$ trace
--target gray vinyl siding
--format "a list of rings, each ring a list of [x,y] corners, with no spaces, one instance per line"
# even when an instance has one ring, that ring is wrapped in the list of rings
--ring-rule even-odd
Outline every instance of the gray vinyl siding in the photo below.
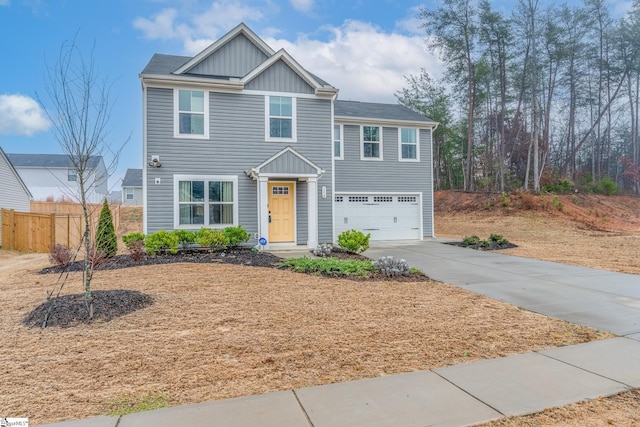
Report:
[[[173,178],[175,174],[202,175],[233,175],[238,177],[239,224],[252,234],[258,231],[257,204],[257,182],[248,177],[245,172],[269,159],[288,145],[326,171],[318,181],[319,192],[323,185],[327,188],[327,199],[318,198],[319,220],[319,241],[332,241],[331,194],[331,100],[301,98],[297,99],[297,143],[265,142],[265,96],[254,95],[210,92],[209,140],[173,138],[173,90],[149,87],[147,94],[147,156],[160,155],[162,168],[147,168],[147,232],[152,233],[161,229],[172,230],[174,223],[174,199]],[[299,193],[297,211],[298,241],[306,244],[306,233],[300,233],[300,227],[306,224],[306,184],[298,182]],[[155,178],[161,178],[161,184],[155,184]]]
[[[121,203],[124,205],[143,205],[143,193],[142,188],[138,187],[122,187],[121,196]],[[126,194],[127,188],[133,188],[133,199],[127,199]]]
[[[30,212],[30,197],[17,176],[12,167],[4,156],[0,151],[0,208],[9,209],[13,209],[20,212]],[[0,209],[0,247],[2,243],[2,215]]]
[[[263,52],[246,38],[243,34],[240,34],[230,41],[204,60],[186,72],[188,73],[204,75],[220,76],[243,77],[262,63],[268,58]]]
[[[402,162],[398,160],[398,127],[383,127],[383,161],[364,161],[360,159],[360,125],[344,125],[344,160],[335,160],[335,192],[366,192],[374,194],[380,192],[421,192],[423,207],[423,236],[431,236],[435,233],[432,229],[432,162],[431,129],[420,129],[420,162]]]
[[[246,85],[246,89],[251,90],[257,90],[279,92],[286,92],[311,94],[315,93],[314,89],[310,86],[286,64],[281,59],[272,65],[251,81]]]

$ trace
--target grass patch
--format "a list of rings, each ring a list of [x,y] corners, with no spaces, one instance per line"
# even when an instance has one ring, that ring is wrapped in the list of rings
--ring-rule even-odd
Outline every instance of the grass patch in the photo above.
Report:
[[[294,258],[288,259],[281,263],[278,267],[289,269],[295,272],[302,273],[312,273],[331,276],[341,276],[346,277],[354,275],[355,276],[368,277],[368,273],[375,270],[371,261],[345,259],[323,258],[312,258],[304,257],[302,258]]]
[[[107,415],[112,416],[117,416],[162,408],[169,407],[169,400],[163,393],[155,393],[153,394],[149,394],[140,398],[130,396],[116,399],[109,402]]]

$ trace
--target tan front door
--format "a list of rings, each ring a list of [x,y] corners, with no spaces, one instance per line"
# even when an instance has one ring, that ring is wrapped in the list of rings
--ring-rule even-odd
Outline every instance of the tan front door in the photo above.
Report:
[[[295,222],[294,205],[294,184],[287,182],[268,182],[268,201],[270,221],[269,224],[269,241],[273,243],[284,242],[294,242],[294,226]]]

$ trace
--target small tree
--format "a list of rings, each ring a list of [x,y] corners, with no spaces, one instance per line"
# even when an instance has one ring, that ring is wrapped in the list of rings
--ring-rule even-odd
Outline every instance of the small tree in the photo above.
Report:
[[[100,215],[97,229],[95,239],[96,250],[102,253],[105,258],[111,258],[115,256],[117,252],[117,238],[111,212],[107,201],[105,198]]]

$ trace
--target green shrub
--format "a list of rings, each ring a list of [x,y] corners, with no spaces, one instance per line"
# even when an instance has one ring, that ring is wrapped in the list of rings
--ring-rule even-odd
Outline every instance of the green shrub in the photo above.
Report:
[[[193,231],[181,229],[177,229],[171,232],[178,237],[179,247],[184,249],[189,247],[189,245],[196,242],[197,233]]]
[[[241,226],[234,227],[226,227],[223,231],[228,241],[228,245],[232,247],[238,246],[240,244],[246,242],[250,239],[250,234]]]
[[[495,243],[499,245],[504,245],[509,243],[508,240],[501,235],[497,234],[491,234],[489,238],[490,241]]]
[[[105,198],[100,214],[95,239],[96,250],[101,253],[106,258],[111,258],[116,255],[118,247],[116,234],[110,209],[106,199]]]
[[[322,274],[332,276],[348,276],[353,275],[367,277],[369,272],[375,270],[371,261],[343,259],[329,258],[310,258],[304,257],[302,258],[292,258],[284,261],[278,266],[290,269],[295,272],[306,273],[311,273]]]
[[[551,184],[547,184],[542,186],[542,190],[546,192],[553,193],[566,194],[572,192],[575,186],[573,182],[567,179],[563,179],[561,180],[557,180]]]
[[[465,236],[463,239],[462,244],[465,246],[472,246],[477,245],[480,243],[480,239],[478,236],[474,235],[470,236]]]
[[[563,205],[561,201],[556,197],[555,196],[551,199],[551,203],[558,211],[562,211],[563,209]]]
[[[220,250],[226,248],[229,244],[229,240],[225,234],[223,230],[218,229],[202,228],[197,232],[196,239],[196,243],[203,247],[206,247],[213,251]]]
[[[507,207],[510,205],[510,201],[508,195],[504,192],[502,192],[501,195],[501,203],[503,207]]]
[[[356,253],[364,252],[369,248],[369,244],[370,234],[365,235],[365,234],[359,231],[353,230],[348,230],[341,233],[338,237],[338,245],[342,248],[348,251]]]
[[[179,239],[177,235],[171,232],[164,230],[160,230],[160,231],[147,235],[145,239],[145,248],[148,253],[153,256],[158,252],[168,252],[175,255],[178,251],[179,245]]]
[[[123,244],[124,242],[125,246],[129,247],[132,242],[140,242],[144,243],[145,239],[145,235],[142,233],[140,233],[135,232],[125,235],[122,236]]]
[[[615,195],[619,193],[619,189],[616,183],[612,179],[605,177],[600,180],[596,185],[594,191],[598,194],[602,194],[610,196],[611,195]]]

